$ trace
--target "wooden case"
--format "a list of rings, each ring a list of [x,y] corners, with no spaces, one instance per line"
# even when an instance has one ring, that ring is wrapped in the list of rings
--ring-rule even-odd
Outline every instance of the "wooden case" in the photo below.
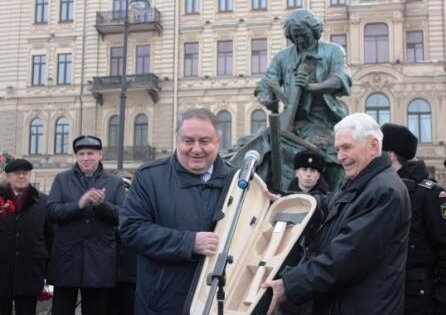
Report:
[[[224,313],[228,315],[249,315],[253,311],[266,289],[260,288],[261,283],[274,278],[286,257],[302,233],[306,225],[315,211],[316,201],[312,196],[304,194],[294,194],[283,197],[271,204],[266,194],[267,189],[265,183],[255,174],[245,194],[238,186],[238,171],[234,177],[227,195],[224,208],[225,217],[218,222],[215,231],[219,236],[219,242],[218,253],[222,252],[226,242],[233,260],[232,264],[227,264],[226,275]],[[214,271],[218,255],[206,258],[190,309],[190,315],[202,315],[209,296],[210,288],[207,284],[207,276]],[[231,223],[238,221],[232,240],[231,242],[229,238]],[[214,295],[210,314],[217,315],[217,302]],[[237,221],[234,217],[238,207],[242,207],[240,215]],[[296,222],[288,223],[284,222],[288,217],[293,218]],[[280,222],[276,221],[280,216]]]

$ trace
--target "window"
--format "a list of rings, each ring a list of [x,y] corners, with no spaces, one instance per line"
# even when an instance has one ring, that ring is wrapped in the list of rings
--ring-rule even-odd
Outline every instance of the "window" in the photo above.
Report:
[[[136,46],[136,74],[146,74],[150,72],[150,45],[140,45]]]
[[[73,8],[74,0],[60,0],[60,18],[59,16],[60,21],[73,21]]]
[[[232,137],[232,123],[231,114],[227,111],[221,111],[217,116],[217,130],[219,131],[220,137],[220,149],[227,149],[231,147],[232,143],[231,139]]]
[[[256,110],[252,113],[251,118],[251,133],[254,134],[258,131],[264,127],[266,127],[266,115],[264,111],[262,110]]]
[[[252,0],[252,10],[266,10],[267,8],[267,1],[265,0]]]
[[[430,104],[424,100],[420,99],[416,99],[409,103],[408,110],[408,127],[413,134],[418,137],[419,143],[432,143],[431,109]]]
[[[343,47],[344,51],[348,50],[347,49],[347,39],[346,34],[335,34],[330,36],[332,37],[330,38],[331,42],[335,43]]]
[[[35,86],[42,86],[45,84],[46,80],[46,56],[44,55],[35,55],[33,56],[32,57],[32,85]]]
[[[265,39],[253,39],[252,41],[251,56],[251,73],[254,74],[261,74],[265,72],[267,67],[267,40]]]
[[[233,67],[233,45],[232,41],[220,41],[217,43],[218,59],[217,68],[217,72],[218,76],[228,76],[232,75]]]
[[[113,18],[116,19],[123,19],[126,6],[126,0],[113,0]]]
[[[122,75],[123,61],[123,48],[121,47],[114,47],[112,48],[111,49],[111,54],[110,71],[110,75],[115,76],[117,76]]]
[[[229,12],[233,11],[233,0],[218,0],[218,11],[221,12]]]
[[[134,146],[147,146],[148,144],[148,121],[147,116],[143,114],[138,114],[135,119],[134,130]]]
[[[113,115],[109,120],[108,145],[110,147],[114,147],[115,149],[118,145],[119,141],[119,116],[117,115]]]
[[[54,154],[68,154],[68,142],[69,128],[69,124],[68,120],[64,117],[60,117],[57,121],[56,124],[55,137],[55,141]]]
[[[31,121],[30,127],[29,142],[29,154],[32,155],[42,154],[43,152],[43,122],[40,118],[36,118]]]
[[[424,49],[423,32],[421,31],[409,31],[411,32],[407,32],[406,39],[407,57],[407,61],[413,63],[420,62],[424,60]]]
[[[390,122],[390,104],[388,99],[385,95],[378,93],[374,93],[367,98],[366,105],[366,113],[372,117],[377,121],[379,125]]]
[[[58,85],[62,85],[71,84],[72,68],[72,54],[70,53],[64,53],[62,54],[58,54],[58,66],[57,79],[57,83]]]
[[[331,6],[342,5],[346,5],[346,0],[330,0],[330,4]]]
[[[198,75],[198,43],[194,42],[195,43],[185,43],[184,48],[184,76],[187,77],[197,77]]]
[[[199,10],[200,2],[199,0],[185,0],[185,13],[188,14],[199,14]]]
[[[47,23],[48,21],[48,0],[36,0],[35,15],[35,23]]]
[[[302,8],[302,0],[287,0],[287,7],[288,9],[297,8]]]
[[[377,24],[369,24],[365,26],[364,35],[364,59],[365,63],[380,63],[389,61],[389,56],[388,29],[387,25],[383,23]]]

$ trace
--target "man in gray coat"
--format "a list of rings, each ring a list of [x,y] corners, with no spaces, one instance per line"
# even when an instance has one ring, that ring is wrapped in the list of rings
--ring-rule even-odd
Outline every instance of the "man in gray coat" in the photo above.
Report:
[[[387,155],[382,155],[382,141],[383,135],[378,124],[367,114],[357,113],[346,117],[335,126],[335,147],[338,159],[345,171],[347,182],[339,193],[320,197],[318,205],[324,214],[324,221],[308,245],[309,256],[297,266],[285,269],[281,279],[267,282],[263,285],[273,288],[273,296],[268,315],[272,314],[279,304],[289,299],[298,304],[314,299],[313,314],[322,315],[358,314],[365,315],[402,315],[404,306],[404,280],[410,222],[410,201],[406,187],[391,166],[391,162]]]
[[[104,171],[101,161],[102,157],[102,144],[99,138],[92,136],[80,136],[73,141],[73,149],[76,155],[76,163],[73,168],[58,174],[55,179],[50,192],[48,201],[49,215],[50,220],[57,225],[50,263],[50,283],[55,286],[52,311],[52,315],[74,315],[79,288],[81,293],[83,315],[106,315],[106,305],[109,289],[115,285],[116,263],[116,252],[115,229],[118,223],[118,210],[125,196],[123,181],[118,177]]]
[[[212,231],[216,222],[223,217],[221,207],[225,197],[225,191],[232,178],[231,168],[218,156],[219,140],[215,116],[207,109],[199,108],[185,111],[180,118],[177,129],[177,147],[175,153],[168,158],[143,165],[134,176],[131,189],[120,214],[121,241],[137,252],[138,256],[137,285],[135,297],[135,315],[178,315],[189,313],[187,298],[194,291],[193,278],[199,272],[198,263],[205,256],[217,254],[218,238]]]

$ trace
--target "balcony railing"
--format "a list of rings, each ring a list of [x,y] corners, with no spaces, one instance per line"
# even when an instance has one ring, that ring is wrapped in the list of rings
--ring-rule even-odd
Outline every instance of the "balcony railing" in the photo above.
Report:
[[[146,145],[147,146],[124,146],[124,160],[133,161],[152,161],[156,159],[156,151],[155,147],[150,146]],[[118,147],[103,147],[103,157],[104,161],[117,160]]]
[[[145,74],[127,75],[127,89],[146,89],[149,95],[155,103],[159,100],[158,94],[160,90],[159,83],[159,77],[152,73]],[[111,91],[115,90],[120,89],[121,85],[121,78],[120,74],[115,76],[107,76],[93,77],[93,80],[91,90],[96,99],[98,103],[102,104],[102,93],[106,91]]]
[[[151,8],[144,12],[134,12],[129,10],[128,14],[129,20],[129,32],[135,32],[154,31],[160,33],[162,29],[160,12],[155,8]],[[98,32],[103,35],[112,34],[123,33],[124,29],[124,11],[103,11],[96,13],[96,24],[95,26]]]

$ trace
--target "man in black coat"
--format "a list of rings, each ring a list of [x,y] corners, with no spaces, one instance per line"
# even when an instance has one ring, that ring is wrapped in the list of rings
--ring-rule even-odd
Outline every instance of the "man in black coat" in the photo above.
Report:
[[[383,143],[383,150],[388,152],[394,168],[405,183],[410,195],[412,212],[411,226],[409,240],[409,247],[406,268],[406,278],[405,315],[441,315],[446,314],[446,193],[444,189],[428,178],[428,172],[423,161],[419,160],[412,160],[416,154],[418,140],[407,127],[389,123],[382,126],[384,136]]]
[[[92,136],[80,136],[73,141],[73,149],[76,155],[76,163],[72,168],[57,175],[53,183],[48,200],[49,217],[57,226],[50,263],[50,283],[54,285],[54,293],[52,311],[52,315],[74,315],[79,288],[81,293],[83,315],[108,315],[106,307],[108,300],[110,288],[114,287],[116,274],[116,248],[115,229],[118,223],[118,212],[125,196],[123,181],[118,177],[104,171],[101,161],[102,157],[102,144],[99,138]]]
[[[41,193],[30,184],[32,164],[24,159],[14,159],[9,161],[4,170],[7,178],[7,185],[0,187],[0,315],[13,315],[13,302],[16,315],[28,315],[36,313],[37,296],[43,289],[52,237],[51,227],[47,220],[46,202],[48,197]]]
[[[123,243],[136,251],[138,256],[137,284],[135,298],[135,315],[180,315],[189,313],[189,300],[194,290],[194,275],[199,276],[199,262],[206,256],[217,254],[218,236],[212,232],[216,222],[224,216],[221,210],[226,191],[232,178],[231,168],[218,156],[219,138],[215,115],[205,108],[194,108],[182,113],[177,129],[177,145],[175,153],[168,158],[143,165],[139,169],[134,176],[131,189],[120,214],[120,230]]]
[[[382,133],[376,121],[366,114],[356,113],[346,117],[335,126],[335,147],[338,159],[345,171],[347,182],[339,193],[332,195],[319,196],[318,207],[324,215],[324,221],[308,246],[309,256],[296,267],[287,268],[281,273],[281,279],[266,282],[264,286],[273,288],[273,297],[268,314],[272,314],[279,304],[289,299],[298,304],[314,300],[313,314],[322,315],[360,314],[365,315],[403,315],[405,262],[407,251],[410,222],[410,202],[407,190],[401,180],[391,166],[390,158],[382,154]]]

